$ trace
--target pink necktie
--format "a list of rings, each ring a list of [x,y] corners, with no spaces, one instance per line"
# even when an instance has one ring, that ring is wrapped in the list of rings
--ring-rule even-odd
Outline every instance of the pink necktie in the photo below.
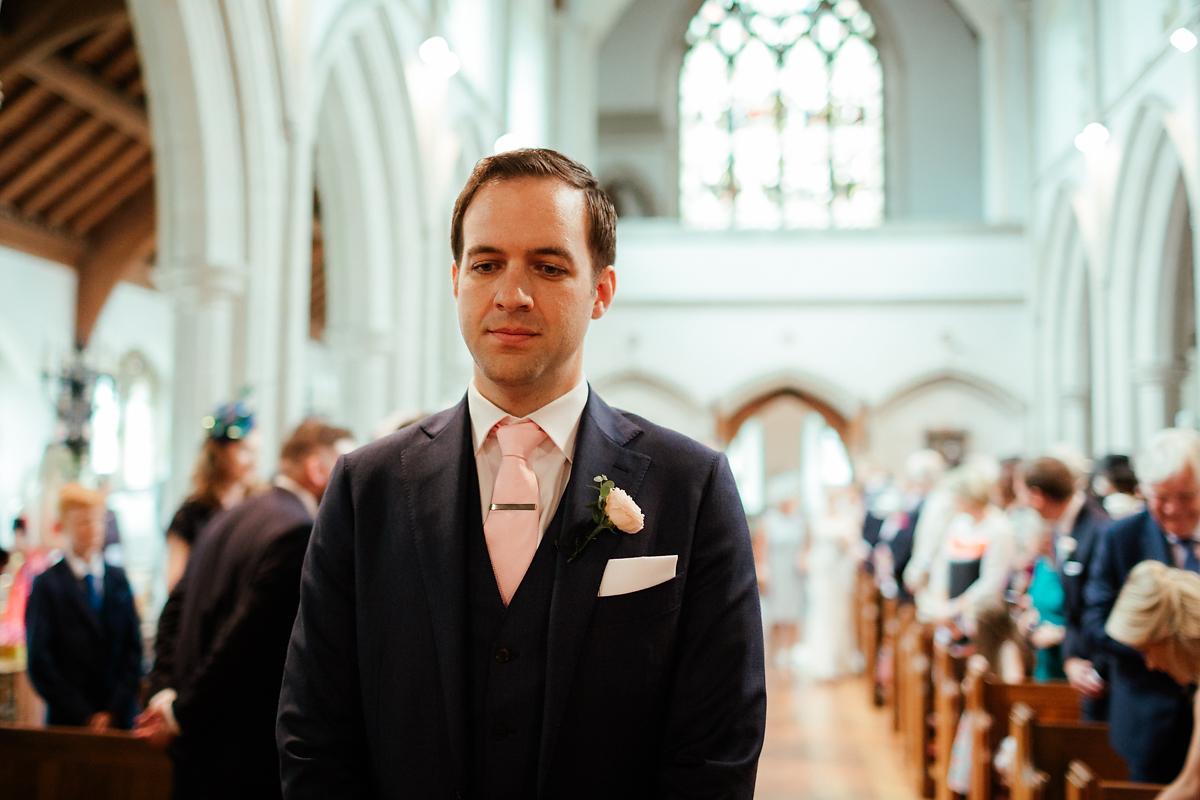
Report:
[[[537,478],[528,461],[529,456],[546,438],[546,433],[534,422],[526,421],[510,424],[500,424],[494,429],[501,449],[502,461],[496,476],[489,512],[484,523],[485,537],[498,588],[505,607],[509,604],[530,564],[538,545],[540,513],[538,507],[539,492]]]

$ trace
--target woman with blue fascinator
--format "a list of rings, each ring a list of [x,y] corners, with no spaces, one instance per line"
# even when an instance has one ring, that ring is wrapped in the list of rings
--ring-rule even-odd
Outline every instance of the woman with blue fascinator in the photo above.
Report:
[[[191,491],[172,519],[167,531],[167,586],[169,592],[182,576],[197,535],[215,514],[240,502],[254,486],[258,452],[258,438],[254,414],[242,400],[223,404],[202,421],[206,436],[192,475]]]

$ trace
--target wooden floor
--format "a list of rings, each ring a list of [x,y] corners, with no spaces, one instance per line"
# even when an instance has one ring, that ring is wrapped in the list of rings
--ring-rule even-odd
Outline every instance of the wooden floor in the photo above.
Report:
[[[887,712],[870,706],[864,678],[855,678],[827,683],[804,682],[775,669],[769,674],[767,734],[758,775],[756,798],[775,800],[916,800],[913,777],[901,760],[899,741],[892,733]]]

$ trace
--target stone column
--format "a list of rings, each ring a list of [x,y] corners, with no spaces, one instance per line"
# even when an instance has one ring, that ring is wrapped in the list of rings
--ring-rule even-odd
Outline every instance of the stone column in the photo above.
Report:
[[[1091,409],[1091,390],[1085,386],[1065,387],[1060,395],[1059,408],[1059,441],[1067,443],[1085,455],[1089,455],[1093,452]]]
[[[1156,431],[1174,424],[1171,414],[1178,403],[1179,384],[1183,376],[1182,370],[1174,364],[1160,362],[1141,365],[1135,372],[1135,417],[1136,447],[1143,447]]]
[[[241,347],[237,322],[245,291],[245,269],[204,265],[159,265],[162,275],[158,285],[173,299],[175,310],[174,351],[170,444],[170,477],[164,498],[164,509],[168,512],[176,506],[187,492],[194,463],[203,439],[202,420],[218,403],[234,398],[242,387],[236,385],[238,353]]]
[[[395,346],[391,332],[378,329],[326,329],[326,341],[338,375],[340,399],[334,422],[350,426],[361,442],[368,441],[380,423],[395,410],[396,399],[390,389]]]

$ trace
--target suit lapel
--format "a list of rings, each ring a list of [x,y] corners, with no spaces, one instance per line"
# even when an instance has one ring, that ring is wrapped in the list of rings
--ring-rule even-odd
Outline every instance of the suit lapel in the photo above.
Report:
[[[466,715],[464,695],[465,665],[464,657],[465,615],[465,536],[470,527],[466,514],[478,504],[478,486],[466,400],[456,407],[423,423],[423,430],[431,438],[404,451],[401,462],[401,473],[408,513],[430,610],[451,746],[459,766],[458,774],[464,774],[466,765]]]
[[[557,563],[548,625],[546,679],[542,734],[539,763],[539,794],[544,788],[580,652],[583,645],[605,567],[621,540],[620,535],[604,532],[594,540],[574,562],[567,562],[565,547],[556,553]],[[580,421],[570,478],[560,504],[561,527],[558,532],[566,542],[591,530],[593,523],[588,505],[595,501],[593,478],[604,473],[637,501],[641,484],[651,460],[649,456],[626,448],[642,431],[604,403],[591,391]]]
[[[1148,512],[1145,512],[1147,524],[1145,529],[1146,533],[1144,539],[1146,543],[1145,553],[1149,557],[1159,561],[1170,567],[1175,567],[1175,562],[1170,549],[1166,533]]]

